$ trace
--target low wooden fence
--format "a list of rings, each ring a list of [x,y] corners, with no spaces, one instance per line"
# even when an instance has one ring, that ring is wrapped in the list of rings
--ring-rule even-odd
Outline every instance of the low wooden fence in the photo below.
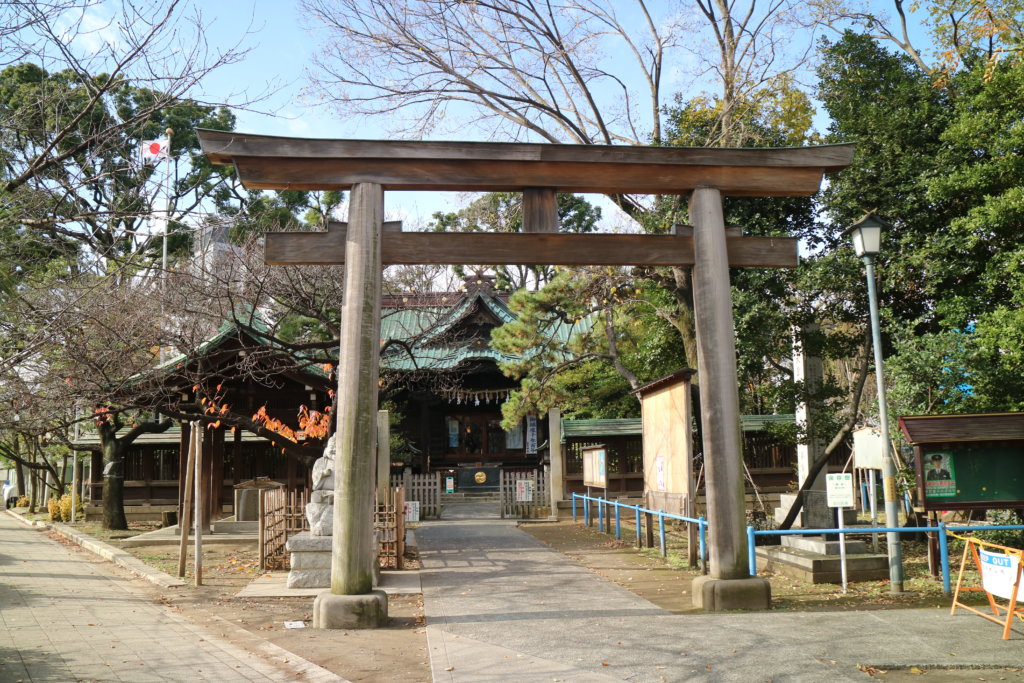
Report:
[[[279,488],[261,490],[259,508],[259,567],[263,570],[289,568],[289,556],[286,549],[287,538],[310,528],[305,514],[305,507],[309,498],[307,490],[296,491]]]
[[[403,558],[405,550],[405,504],[405,492],[404,487],[395,487],[387,490],[383,499],[377,498],[374,517],[374,529],[377,541],[379,564],[382,569],[403,569]]]
[[[418,501],[420,505],[420,518],[439,518],[441,514],[441,502],[442,480],[440,471],[426,474],[408,474],[391,476],[391,488],[404,487],[405,495],[405,501]]]
[[[547,476],[544,471],[532,470],[524,471],[502,470],[500,478],[501,518],[527,519],[545,517],[551,515]]]

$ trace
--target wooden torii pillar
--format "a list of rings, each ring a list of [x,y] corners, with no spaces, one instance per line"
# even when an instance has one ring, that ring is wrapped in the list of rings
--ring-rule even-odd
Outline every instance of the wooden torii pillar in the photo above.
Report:
[[[198,136],[211,163],[234,164],[245,187],[255,189],[351,190],[349,224],[333,223],[322,233],[269,233],[265,241],[268,265],[346,264],[339,371],[338,462],[331,592],[316,598],[313,625],[328,628],[372,627],[386,621],[386,598],[370,586],[375,555],[370,536],[380,321],[381,271],[385,264],[513,264],[693,266],[694,293],[708,504],[710,574],[695,581],[694,604],[708,610],[764,608],[770,604],[770,585],[748,574],[736,364],[729,267],[795,267],[798,247],[795,238],[744,237],[724,225],[722,196],[796,196],[816,193],[824,173],[843,169],[852,162],[853,145],[776,149],[726,149],[405,141],[315,140],[201,130]],[[383,223],[384,190],[463,191],[523,191],[523,233],[405,233],[397,223]],[[556,192],[689,195],[692,227],[669,235],[558,234]]]

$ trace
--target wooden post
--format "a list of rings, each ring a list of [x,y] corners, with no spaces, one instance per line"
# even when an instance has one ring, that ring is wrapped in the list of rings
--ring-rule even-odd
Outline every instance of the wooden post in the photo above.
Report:
[[[207,508],[203,503],[203,493],[204,451],[206,440],[206,430],[197,422],[193,431],[193,438],[196,444],[195,453],[194,499],[195,503],[194,538],[194,586],[202,586],[202,537],[204,529],[204,514]]]
[[[187,467],[187,463],[191,457],[190,450],[192,444],[191,435],[191,424],[188,422],[180,422],[181,428],[179,443],[178,474],[178,513],[179,523],[184,517],[184,509],[188,504],[184,502],[186,498],[186,492],[192,488],[191,482],[186,483]]]
[[[556,189],[552,188],[538,187],[528,187],[523,190],[522,216],[523,218],[522,231],[526,233],[558,233],[559,224]]]
[[[739,579],[749,577],[745,532],[745,508],[734,331],[725,226],[720,192],[716,188],[700,187],[692,192],[689,208],[694,230],[695,265],[693,269],[695,325],[698,351],[698,375],[701,387],[701,416],[707,477],[706,482],[709,526],[711,530],[709,553],[711,577],[715,579]]]
[[[235,427],[233,431],[233,446],[232,457],[233,483],[237,484],[241,482],[243,478],[242,471],[242,431],[241,427]]]
[[[226,429],[221,426],[212,429],[211,448],[211,462],[209,468],[211,472],[210,493],[210,506],[211,522],[220,519],[223,513],[224,473],[224,460]]]
[[[557,505],[564,497],[564,458],[562,445],[560,409],[554,407],[548,411],[549,445],[550,462],[549,481],[551,515],[556,518],[558,514]]]
[[[384,501],[387,496],[390,486],[390,433],[389,412],[381,409],[377,414],[377,448],[376,481],[377,498]]]
[[[258,537],[259,555],[258,566],[261,571],[265,571],[267,562],[266,551],[266,500],[267,489],[258,489]]]
[[[332,551],[331,593],[337,595],[357,595],[369,593],[372,589],[374,559],[372,506],[375,488],[373,480],[379,370],[380,308],[382,284],[381,237],[383,217],[383,187],[373,183],[358,183],[351,189],[345,258],[346,262],[338,376],[338,395],[337,464]]]
[[[193,484],[195,473],[195,456],[196,446],[193,434],[190,431],[187,449],[187,462],[184,480],[183,492],[184,498],[181,513],[179,517],[180,539],[179,551],[178,576],[182,578],[185,574],[185,567],[187,555],[187,547],[191,515]],[[183,424],[181,431],[185,432],[187,424]]]
[[[71,499],[71,515],[70,522],[74,524],[77,520],[78,492],[79,479],[78,458],[78,453],[72,450],[72,476]]]
[[[211,456],[213,431],[197,424],[196,429],[202,437],[197,444],[196,467],[196,518],[205,533],[210,530],[210,490],[213,479],[210,470],[213,460]]]

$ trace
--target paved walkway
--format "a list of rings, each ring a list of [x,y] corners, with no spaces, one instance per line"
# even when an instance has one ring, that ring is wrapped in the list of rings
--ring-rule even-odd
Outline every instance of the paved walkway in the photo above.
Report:
[[[429,646],[434,681],[872,681],[856,668],[859,663],[877,666],[1021,666],[1024,661],[1024,628],[1018,623],[1009,641],[1001,641],[998,626],[962,611],[951,617],[947,609],[798,613],[778,612],[674,615],[602,578],[500,519],[474,520],[457,509],[445,509],[446,521],[426,523],[417,530]]]
[[[284,662],[282,657],[264,656],[241,649],[152,601],[147,595],[86,552],[75,553],[36,530],[26,527],[6,514],[0,513],[0,681],[121,681],[141,683],[152,681],[283,681],[342,680],[291,656],[291,663]],[[254,643],[268,653],[261,638]]]

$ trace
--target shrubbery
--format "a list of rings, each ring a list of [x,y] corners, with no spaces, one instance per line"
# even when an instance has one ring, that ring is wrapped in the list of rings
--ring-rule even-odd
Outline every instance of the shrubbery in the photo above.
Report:
[[[71,520],[72,504],[72,498],[70,493],[66,493],[59,498],[52,497],[48,500],[47,505],[50,520],[58,522]],[[78,511],[81,515],[84,509],[82,501],[79,501]]]

